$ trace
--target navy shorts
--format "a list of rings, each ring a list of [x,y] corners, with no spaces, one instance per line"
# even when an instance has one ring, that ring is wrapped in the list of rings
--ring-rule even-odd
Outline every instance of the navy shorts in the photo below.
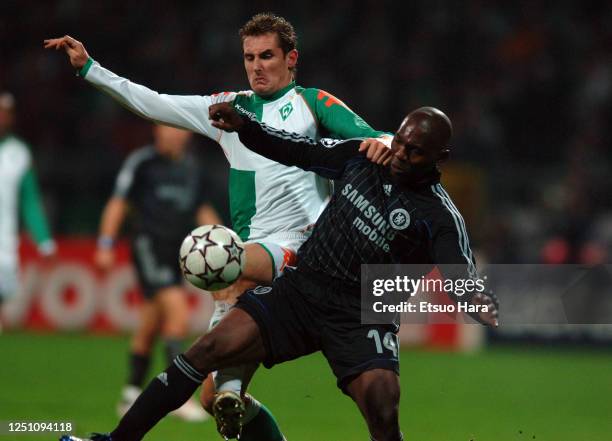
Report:
[[[183,279],[179,264],[179,251],[180,241],[159,240],[145,234],[139,234],[132,240],[132,254],[134,263],[143,294],[146,299],[152,299],[159,290],[172,286],[179,286],[183,284]]]
[[[299,270],[286,269],[283,275],[275,280],[271,287],[261,286],[245,292],[238,300],[236,306],[251,315],[259,327],[267,354],[263,364],[268,367],[318,351],[322,351],[337,379],[338,387],[345,391],[346,385],[363,372],[378,368],[391,370],[399,374],[399,362],[397,325],[362,325],[359,293],[342,291],[340,283],[324,283]]]

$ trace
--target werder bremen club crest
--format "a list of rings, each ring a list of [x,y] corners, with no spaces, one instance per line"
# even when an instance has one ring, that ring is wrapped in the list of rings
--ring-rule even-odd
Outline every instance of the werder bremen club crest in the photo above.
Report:
[[[279,110],[282,120],[285,121],[293,111],[293,107],[291,103],[291,101],[280,108]]]

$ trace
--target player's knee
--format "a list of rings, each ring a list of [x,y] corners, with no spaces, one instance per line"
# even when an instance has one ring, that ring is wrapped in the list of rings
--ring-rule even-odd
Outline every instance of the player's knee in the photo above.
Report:
[[[157,339],[158,335],[157,329],[152,328],[148,329],[140,330],[132,336],[131,346],[133,351],[141,354],[150,353]]]
[[[188,320],[180,318],[181,319],[177,319],[165,321],[161,331],[162,336],[166,338],[183,338],[187,335],[188,329]]]
[[[383,441],[399,439],[399,404],[400,391],[398,378],[394,371],[380,370],[365,372],[354,390],[353,397],[359,405],[366,418],[368,426],[373,437],[377,440]]]
[[[207,333],[201,337],[190,347],[186,353],[187,358],[192,362],[194,367],[201,372],[210,372],[216,369],[218,363],[222,355],[220,349],[219,339],[214,330]]]

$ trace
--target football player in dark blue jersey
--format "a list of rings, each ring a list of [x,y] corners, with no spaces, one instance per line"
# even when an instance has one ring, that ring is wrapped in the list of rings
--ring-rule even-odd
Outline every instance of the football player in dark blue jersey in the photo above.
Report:
[[[338,386],[355,401],[366,421],[372,441],[402,441],[399,423],[399,362],[395,323],[362,324],[360,302],[360,265],[370,263],[399,263],[422,264],[429,268],[451,263],[451,271],[442,273],[447,279],[476,278],[475,266],[463,218],[440,183],[438,165],[449,157],[448,143],[452,133],[451,121],[439,110],[427,107],[411,112],[403,121],[393,139],[391,159],[376,161],[359,151],[363,140],[323,140],[317,142],[295,134],[275,130],[239,114],[230,105],[222,104],[209,109],[216,128],[237,132],[242,142],[255,152],[289,166],[296,166],[335,180],[337,191],[317,222],[311,236],[299,251],[297,267],[287,271],[269,287],[261,287],[245,292],[223,320],[181,355],[147,387],[113,432],[101,439],[116,441],[139,440],[164,416],[187,400],[210,371],[249,362],[263,362],[267,367],[322,350],[338,380]],[[483,324],[498,326],[497,302],[491,294],[476,293],[462,298],[479,309],[472,317]],[[455,301],[458,295],[448,293]]]

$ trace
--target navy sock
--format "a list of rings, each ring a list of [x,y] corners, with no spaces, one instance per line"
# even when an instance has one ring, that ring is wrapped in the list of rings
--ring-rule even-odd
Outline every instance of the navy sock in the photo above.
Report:
[[[139,441],[162,418],[168,413],[184,404],[201,384],[205,376],[196,370],[183,355],[179,355],[167,369],[152,380],[133,405],[121,420],[118,425],[110,434],[113,441]]]

